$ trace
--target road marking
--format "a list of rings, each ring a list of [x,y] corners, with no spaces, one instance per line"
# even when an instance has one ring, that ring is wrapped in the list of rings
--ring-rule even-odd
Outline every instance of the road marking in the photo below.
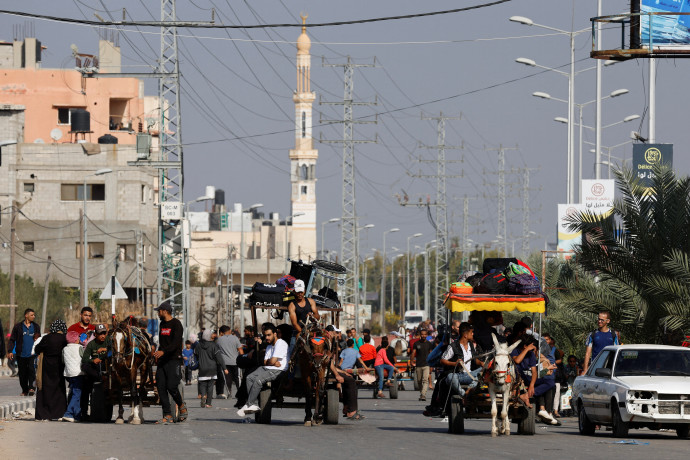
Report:
[[[199,438],[195,437],[191,437],[190,439],[189,437],[189,442],[192,443],[201,443],[201,440]]]
[[[222,454],[222,452],[214,448],[208,447],[203,447],[202,450],[210,454]]]

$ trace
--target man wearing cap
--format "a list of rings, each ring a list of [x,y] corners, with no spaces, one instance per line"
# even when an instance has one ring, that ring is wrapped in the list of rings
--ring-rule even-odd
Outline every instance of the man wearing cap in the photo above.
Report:
[[[166,300],[156,308],[160,319],[159,334],[159,348],[153,355],[157,360],[156,382],[162,407],[163,417],[157,424],[168,424],[173,423],[172,413],[169,394],[179,408],[180,421],[185,421],[187,417],[187,409],[181,396],[178,387],[181,380],[182,353],[183,343],[183,327],[180,321],[172,316],[172,305]]]
[[[290,303],[288,307],[288,310],[291,323],[294,329],[293,335],[298,335],[301,331],[303,326],[307,324],[309,316],[311,316],[318,321],[320,318],[316,305],[313,299],[309,298],[305,298],[305,286],[304,281],[297,279],[294,284],[295,300]]]
[[[103,363],[107,355],[107,348],[105,342],[107,333],[107,329],[104,324],[100,324],[95,327],[95,338],[86,347],[82,356],[82,364],[81,368],[84,373],[80,403],[81,411],[81,419],[85,421],[88,420],[89,399],[95,382],[99,381],[104,364]]]

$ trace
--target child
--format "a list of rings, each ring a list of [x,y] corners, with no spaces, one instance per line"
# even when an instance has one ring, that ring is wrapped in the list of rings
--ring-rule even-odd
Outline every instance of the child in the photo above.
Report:
[[[190,340],[185,341],[185,348],[182,352],[183,360],[185,371],[185,381],[186,381],[185,385],[191,385],[192,370],[189,366],[190,364],[190,360],[193,355],[194,351],[192,348],[192,344]]]
[[[63,350],[63,360],[65,365],[64,374],[69,383],[69,399],[68,406],[62,418],[63,421],[70,422],[77,422],[81,420],[81,397],[84,373],[81,370],[81,364],[83,352],[83,348],[80,343],[80,335],[75,330],[67,333],[66,339],[68,344]]]
[[[220,349],[212,339],[212,330],[205,330],[202,335],[202,338],[194,351],[199,363],[198,386],[198,390],[201,397],[200,404],[202,408],[211,408],[214,382],[217,378],[217,369],[219,365],[224,369],[224,373],[228,375],[228,371],[224,365]]]

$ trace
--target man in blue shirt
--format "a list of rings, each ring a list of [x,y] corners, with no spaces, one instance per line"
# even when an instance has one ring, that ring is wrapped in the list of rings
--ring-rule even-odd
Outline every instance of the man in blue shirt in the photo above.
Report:
[[[597,321],[597,329],[588,335],[585,343],[586,347],[586,352],[584,362],[583,375],[587,373],[588,368],[593,358],[595,358],[604,347],[611,345],[619,345],[620,341],[618,333],[609,327],[611,319],[611,313],[608,311],[603,311],[598,314]]]
[[[35,379],[35,373],[34,358],[32,354],[32,350],[34,342],[40,335],[40,328],[34,321],[35,317],[35,313],[33,309],[27,308],[24,313],[25,320],[16,324],[13,329],[9,341],[8,349],[16,350],[17,356],[19,379],[22,390],[21,396],[33,396],[35,391],[33,387]],[[8,359],[12,360],[15,356],[12,352],[8,354]]]
[[[356,362],[359,361],[361,366],[366,369],[367,368],[361,359],[361,355],[354,347],[354,340],[350,338],[351,339],[347,339],[347,348],[343,350],[340,354],[340,368],[344,370],[350,369],[354,368]]]

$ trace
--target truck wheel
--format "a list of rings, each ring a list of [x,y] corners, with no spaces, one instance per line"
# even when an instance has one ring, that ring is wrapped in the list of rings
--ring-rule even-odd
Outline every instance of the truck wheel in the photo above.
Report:
[[[397,375],[393,378],[391,385],[389,389],[389,393],[390,399],[398,399],[399,381]]]
[[[338,424],[339,420],[339,393],[337,389],[328,389],[326,393],[326,413],[325,424]]]
[[[612,404],[612,433],[613,437],[622,438],[628,436],[629,428],[629,423],[623,422],[617,405]]]
[[[255,419],[256,423],[263,424],[270,424],[271,422],[272,409],[271,394],[271,389],[265,389],[260,392],[259,397],[259,404],[260,410],[255,413]]]
[[[534,435],[536,430],[536,422],[535,418],[536,414],[536,410],[534,404],[533,404],[531,408],[524,408],[525,417],[518,421],[518,434],[523,435]]]
[[[678,425],[676,428],[676,432],[678,437],[682,439],[687,439],[690,433],[690,424],[684,424],[682,425]]]
[[[462,398],[456,395],[451,398],[450,406],[450,410],[448,414],[448,419],[449,423],[448,432],[451,434],[464,434],[464,411]]]
[[[595,425],[591,422],[586,414],[585,410],[581,401],[577,403],[578,417],[578,427],[580,434],[590,436],[594,434],[595,430]]]

